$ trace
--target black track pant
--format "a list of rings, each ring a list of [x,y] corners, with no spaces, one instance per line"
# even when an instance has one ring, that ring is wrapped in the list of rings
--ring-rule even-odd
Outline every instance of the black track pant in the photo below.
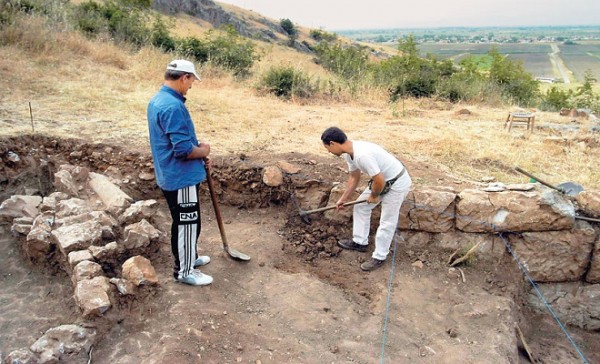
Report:
[[[194,263],[197,258],[197,252],[196,248],[201,229],[200,208],[198,195],[199,185],[194,185],[174,191],[168,191],[162,190],[168,204],[173,222],[171,228],[171,246],[175,262],[174,271],[174,278],[180,278],[189,275],[193,269]]]

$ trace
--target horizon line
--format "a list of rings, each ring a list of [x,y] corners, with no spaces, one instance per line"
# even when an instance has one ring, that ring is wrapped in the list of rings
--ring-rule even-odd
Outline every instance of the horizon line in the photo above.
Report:
[[[354,31],[359,30],[364,31],[387,30],[424,30],[447,29],[487,29],[491,28],[500,29],[534,28],[566,28],[589,27],[600,27],[600,23],[598,24],[588,24],[566,25],[515,25],[511,26],[499,25],[471,26],[435,26],[413,27],[384,27],[362,28],[363,27],[355,28],[340,28],[329,30],[333,32],[338,31]],[[600,32],[599,28],[597,32]]]

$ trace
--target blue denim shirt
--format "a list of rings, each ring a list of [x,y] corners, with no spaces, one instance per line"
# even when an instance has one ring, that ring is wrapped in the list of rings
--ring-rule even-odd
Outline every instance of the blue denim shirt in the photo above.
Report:
[[[155,96],[150,100],[147,110],[150,143],[153,159],[157,184],[162,190],[173,191],[200,183],[206,179],[206,173],[204,167],[204,161],[200,159],[187,159],[187,157],[198,144],[192,119],[185,105],[186,98],[170,87],[163,85]]]

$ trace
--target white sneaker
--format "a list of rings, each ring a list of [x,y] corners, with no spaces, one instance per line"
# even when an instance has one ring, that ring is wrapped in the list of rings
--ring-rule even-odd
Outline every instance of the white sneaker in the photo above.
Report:
[[[198,270],[194,269],[188,276],[181,278],[176,278],[177,281],[182,283],[196,286],[200,286],[207,285],[211,284],[213,280],[212,276],[203,273]]]
[[[194,267],[203,266],[207,264],[211,261],[211,258],[208,256],[200,256],[195,260]]]

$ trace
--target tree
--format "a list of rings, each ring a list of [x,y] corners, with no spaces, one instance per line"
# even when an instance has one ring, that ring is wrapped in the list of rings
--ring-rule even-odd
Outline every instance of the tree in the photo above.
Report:
[[[492,60],[489,74],[489,78],[491,82],[500,86],[505,97],[512,100],[521,105],[528,106],[537,100],[539,93],[539,82],[534,79],[533,76],[525,71],[521,61],[513,61],[509,58],[500,54],[494,46],[488,53]]]
[[[297,29],[293,23],[290,19],[285,18],[280,20],[280,25],[283,29],[288,35],[289,39],[289,46],[293,46],[297,38],[298,33]]]

